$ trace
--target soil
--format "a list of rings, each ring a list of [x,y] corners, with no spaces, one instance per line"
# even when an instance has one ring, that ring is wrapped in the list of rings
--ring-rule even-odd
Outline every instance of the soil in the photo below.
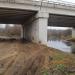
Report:
[[[55,67],[56,65],[63,64],[67,67],[68,67],[68,68],[72,66],[74,67],[75,65],[75,56],[74,54],[70,54],[62,52],[58,50],[51,48],[49,48],[46,46],[34,43],[29,42],[23,43],[19,41],[4,41],[2,42],[1,40],[0,45],[0,75],[43,75],[42,73],[44,69],[51,69]]]

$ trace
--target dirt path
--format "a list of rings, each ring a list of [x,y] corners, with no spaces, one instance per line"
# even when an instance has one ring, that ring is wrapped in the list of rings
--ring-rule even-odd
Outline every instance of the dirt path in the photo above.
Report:
[[[0,67],[0,72],[1,70],[0,74],[5,75],[21,75],[25,74],[30,73],[30,72],[28,72],[30,69],[31,67],[33,71],[36,67],[36,71],[38,67],[39,68],[41,63],[42,66],[41,62],[44,61],[44,57],[42,53],[42,56],[40,53],[44,48],[43,46],[43,48],[39,45],[31,43],[23,44],[25,43],[17,42],[11,42],[13,43],[9,42],[3,42],[5,43],[1,42],[0,45],[0,61],[2,65],[2,67]],[[31,65],[36,65],[34,67]],[[32,73],[33,73],[35,72],[31,72]]]
[[[42,68],[47,68],[51,66],[52,67],[51,65],[53,65],[53,66],[57,64],[65,64],[71,66],[69,65],[74,65],[75,67],[74,63],[75,65],[75,60],[74,62],[75,58],[74,59],[73,55],[66,54],[57,50],[50,48],[49,48],[45,46],[39,45],[41,44],[29,43],[22,43],[18,41],[14,41],[16,42],[0,42],[0,75],[42,75],[40,71],[41,71]]]

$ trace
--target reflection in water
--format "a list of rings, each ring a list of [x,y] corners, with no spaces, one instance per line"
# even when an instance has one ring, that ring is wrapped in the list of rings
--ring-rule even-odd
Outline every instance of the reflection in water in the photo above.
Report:
[[[58,49],[65,52],[72,52],[72,45],[70,43],[69,45],[65,42],[61,40],[49,40],[48,42],[48,46],[54,48]],[[75,49],[74,47],[73,51]]]

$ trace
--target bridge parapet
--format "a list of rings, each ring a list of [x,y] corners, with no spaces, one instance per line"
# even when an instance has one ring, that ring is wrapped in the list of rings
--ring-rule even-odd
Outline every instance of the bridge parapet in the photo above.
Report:
[[[56,0],[0,0],[0,4],[1,2],[4,3],[8,3],[21,4],[27,4],[38,5],[43,6],[43,5],[56,7],[58,6],[58,7],[62,6],[63,7],[68,7],[75,8],[75,3],[68,2]]]
[[[61,13],[64,14],[65,13],[67,14],[65,11],[67,11],[68,12],[69,11],[71,14],[70,15],[75,15],[75,3],[65,2],[64,1],[59,1],[59,0],[0,0],[0,7],[6,8],[7,7],[7,8],[17,8],[17,9],[25,9],[26,10],[40,11],[41,10],[42,12],[48,12],[48,13],[58,12],[56,13],[57,15],[58,13],[60,14]],[[40,8],[42,8],[40,9]],[[51,9],[53,9],[51,10]],[[62,9],[64,9],[62,10]],[[66,10],[66,9],[68,9]],[[59,10],[59,11],[58,10]],[[64,11],[63,11],[64,10]],[[61,11],[62,11],[62,12]]]
[[[12,3],[21,3],[32,2],[34,0],[0,0],[0,2]]]
[[[75,6],[75,3],[68,2],[64,1],[56,0],[0,0],[0,2],[4,2],[11,3],[20,3],[33,2],[40,2],[44,3],[42,2],[49,3],[51,4],[52,2],[52,4],[63,5]]]

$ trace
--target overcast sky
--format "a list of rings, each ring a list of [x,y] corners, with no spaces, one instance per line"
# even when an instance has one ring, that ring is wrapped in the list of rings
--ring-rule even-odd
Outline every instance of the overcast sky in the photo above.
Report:
[[[73,29],[70,27],[71,28],[67,27],[58,27],[48,26],[48,29],[53,29],[58,30],[62,30]]]

